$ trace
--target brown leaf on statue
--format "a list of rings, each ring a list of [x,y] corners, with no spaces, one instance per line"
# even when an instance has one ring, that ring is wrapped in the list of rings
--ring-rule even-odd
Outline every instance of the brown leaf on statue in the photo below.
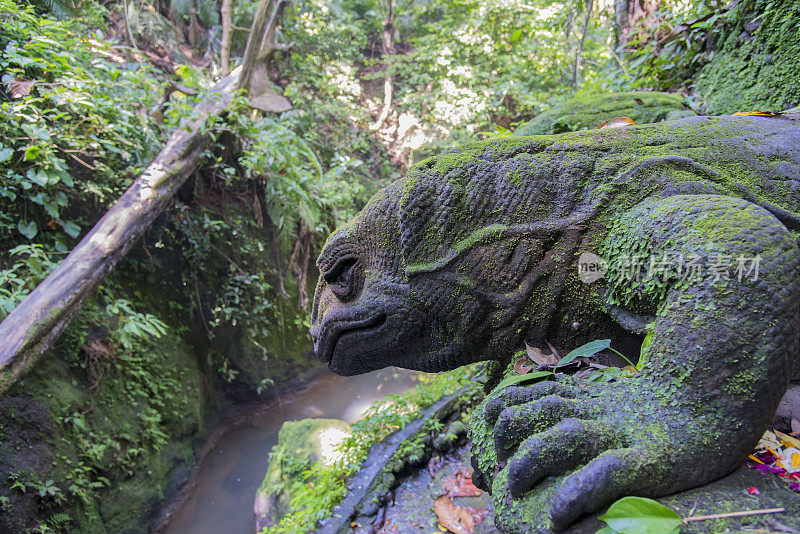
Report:
[[[631,119],[627,117],[617,117],[609,121],[605,121],[598,126],[598,129],[611,128],[624,128],[636,125],[636,122]]]
[[[518,374],[526,374],[530,372],[533,368],[532,364],[528,359],[523,357],[518,359],[514,364],[514,371]]]
[[[748,112],[739,112],[733,113],[733,115],[748,116],[776,117],[780,117],[782,115],[781,113],[766,111],[755,110]]]
[[[526,352],[530,360],[537,364],[538,366],[547,365],[555,365],[557,362],[557,357],[555,353],[551,354],[545,354],[537,347],[533,347],[525,343]]]

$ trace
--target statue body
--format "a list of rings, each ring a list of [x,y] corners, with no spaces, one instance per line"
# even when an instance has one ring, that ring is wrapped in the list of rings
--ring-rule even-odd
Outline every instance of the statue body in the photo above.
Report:
[[[353,375],[392,365],[432,372],[483,360],[506,362],[525,343],[569,349],[601,336],[636,344],[651,333],[642,370],[630,379],[606,384],[581,384],[567,377],[526,387],[511,387],[487,398],[473,417],[473,462],[478,480],[492,490],[501,525],[510,532],[536,528],[546,515],[554,530],[563,530],[584,514],[595,512],[624,495],[659,496],[701,485],[737,469],[763,433],[794,373],[800,339],[800,249],[800,120],[790,117],[696,117],[647,126],[476,142],[422,161],[403,178],[377,194],[357,217],[330,236],[318,260],[321,276],[315,297],[312,330],[317,356],[338,374]],[[591,263],[598,255],[608,263]]]

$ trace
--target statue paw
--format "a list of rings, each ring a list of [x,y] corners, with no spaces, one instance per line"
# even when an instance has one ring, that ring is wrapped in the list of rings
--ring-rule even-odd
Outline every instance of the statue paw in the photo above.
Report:
[[[652,395],[647,393],[653,385],[632,378],[622,383],[580,386],[555,382],[547,382],[524,387],[510,387],[487,399],[482,413],[486,427],[491,429],[492,447],[497,458],[494,473],[505,469],[504,485],[507,498],[524,499],[542,482],[558,480],[558,486],[549,498],[549,517],[553,530],[564,530],[583,515],[599,511],[625,495],[657,496],[712,480],[724,473],[689,473],[682,462],[683,454],[702,454],[694,432],[686,426],[687,415],[679,399],[671,403],[653,402]]]

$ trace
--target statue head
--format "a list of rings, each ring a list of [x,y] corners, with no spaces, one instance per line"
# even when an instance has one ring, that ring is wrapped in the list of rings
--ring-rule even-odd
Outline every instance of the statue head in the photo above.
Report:
[[[542,256],[542,241],[518,224],[506,224],[528,217],[523,211],[508,214],[523,197],[515,193],[523,184],[517,178],[506,180],[507,165],[486,165],[457,151],[420,163],[404,178],[377,193],[353,220],[336,230],[327,241],[318,259],[320,277],[314,300],[311,331],[317,357],[338,374],[353,375],[393,366],[432,372],[446,370],[480,360],[508,358],[511,348],[521,344],[524,311],[536,278],[525,276]],[[443,162],[450,173],[443,173]]]

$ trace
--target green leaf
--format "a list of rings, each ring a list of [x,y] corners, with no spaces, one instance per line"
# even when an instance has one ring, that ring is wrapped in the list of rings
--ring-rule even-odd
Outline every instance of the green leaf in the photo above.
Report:
[[[51,218],[58,219],[60,215],[59,208],[57,204],[48,202],[44,204],[45,211]]]
[[[613,503],[604,515],[598,518],[603,521],[616,531],[622,534],[670,534],[677,533],[683,521],[680,515],[673,510],[651,499],[639,497],[625,497]]]
[[[29,239],[35,237],[38,232],[37,224],[33,221],[29,223],[23,223],[23,221],[19,221],[17,227],[20,233]]]
[[[1,149],[0,150],[0,163],[4,162],[13,156],[14,150],[10,148],[3,148]]]
[[[50,134],[47,128],[39,127],[27,124],[23,124],[22,128],[29,136],[40,139],[46,141],[50,141]]]
[[[523,33],[523,29],[519,29],[515,31],[514,31],[510,37],[511,42],[515,42],[519,41]]]
[[[81,229],[80,226],[71,221],[59,221],[65,233],[66,233],[75,239],[79,234]]]
[[[522,385],[542,381],[554,376],[554,373],[549,371],[539,371],[520,375],[510,376],[500,382],[493,391],[494,393],[512,385]]]
[[[654,337],[655,329],[652,327],[646,335],[641,345],[639,361],[638,360],[637,368],[641,369],[647,360],[645,353],[652,343]]]
[[[595,340],[575,349],[566,355],[557,362],[556,367],[562,366],[567,364],[579,357],[589,357],[609,347],[611,343],[611,339],[606,339],[604,340]]]
[[[38,156],[40,151],[40,147],[35,145],[31,145],[25,149],[24,161],[30,161],[35,160]]]
[[[598,530],[595,534],[618,534],[617,531],[607,526]]]

